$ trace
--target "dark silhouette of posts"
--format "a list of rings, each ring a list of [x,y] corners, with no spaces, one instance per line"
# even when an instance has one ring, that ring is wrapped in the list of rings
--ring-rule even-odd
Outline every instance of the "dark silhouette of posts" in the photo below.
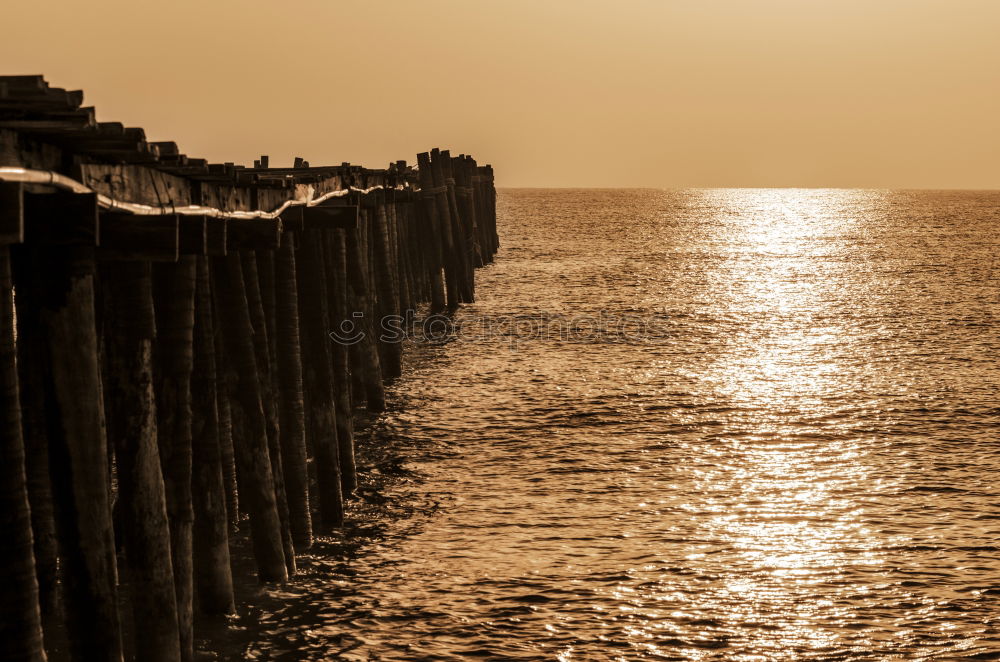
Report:
[[[265,312],[262,280],[260,276],[258,251],[244,250],[241,253],[244,281],[253,332],[253,342],[261,388],[274,490],[281,527],[281,533],[285,559],[289,575],[295,574],[295,557],[289,521],[288,505],[285,492],[280,440],[279,412],[268,322],[268,318]],[[270,298],[273,302],[273,285]]]
[[[372,320],[374,339],[378,344],[380,361],[383,376],[387,378],[398,377],[401,373],[401,343],[385,339],[385,325],[391,317],[399,314],[399,294],[396,276],[396,262],[391,229],[384,194],[379,194],[377,202],[377,206],[371,214],[373,233],[373,270],[375,275],[374,282],[376,292],[375,319]]]
[[[6,579],[3,599],[0,603],[0,658],[18,662],[43,662],[46,658],[43,646],[41,619],[34,555],[22,433],[14,335],[13,294],[9,246],[0,243],[0,409],[0,445],[0,520],[3,526],[4,538],[0,545],[0,564]],[[0,222],[6,225],[16,214],[16,224],[23,228],[19,186],[15,204],[6,208],[0,207]]]
[[[115,450],[119,491],[119,520],[122,524],[133,620],[141,630],[135,638],[134,648],[139,659],[172,662],[181,660],[179,625],[167,503],[158,440],[157,409],[154,393],[153,356],[156,331],[149,262],[130,261],[103,265],[102,270],[107,334],[106,351],[108,366],[107,398],[109,431]]]
[[[442,173],[442,180],[447,188],[447,194],[452,222],[455,250],[454,257],[460,276],[459,291],[462,303],[474,303],[474,271],[472,262],[471,229],[471,220],[464,215],[464,211],[459,206],[456,193],[456,182],[453,171],[453,161],[448,150],[443,150],[439,153],[435,149],[432,153],[432,161],[435,168],[439,162]]]
[[[266,582],[286,580],[288,575],[285,561],[281,523],[279,517],[269,454],[267,427],[261,396],[260,383],[253,340],[253,333],[240,256],[232,252],[224,258],[218,258],[213,270],[213,282],[217,284],[217,304],[220,311],[220,324],[226,347],[226,361],[233,369],[235,380],[232,408],[243,420],[243,433],[233,441],[240,480],[240,499],[246,506],[250,516],[252,542],[260,580]]]
[[[96,328],[94,278],[95,270],[94,247],[98,229],[96,197],[90,194],[36,194],[25,200],[25,243],[38,248],[31,259],[31,291],[38,301],[38,333],[45,347],[36,370],[41,373],[45,394],[47,431],[59,550],[71,657],[76,660],[117,662],[122,659],[121,625],[118,610],[117,570],[111,516],[105,422]]]
[[[33,248],[19,246],[10,246],[11,267],[18,292],[16,303],[17,331],[17,362],[27,486],[30,505],[35,565],[38,582],[39,602],[44,622],[54,618],[57,598],[57,569],[58,563],[55,515],[51,484],[44,383],[38,366],[42,365],[45,349],[43,339],[40,335],[38,299],[32,287]],[[0,214],[21,213],[9,208],[0,208]],[[18,191],[18,210],[20,203],[20,191]]]
[[[425,238],[425,251],[429,257],[431,297],[431,311],[436,313],[445,310],[447,294],[447,305],[451,305],[457,296],[454,280],[454,274],[448,278],[448,256],[451,250],[451,239],[450,224],[446,224],[442,215],[442,200],[441,191],[437,189],[431,166],[430,156],[427,152],[418,154],[419,176],[423,206],[424,227],[422,233]],[[442,275],[443,268],[448,279],[447,288]]]
[[[193,555],[195,586],[201,611],[208,614],[225,614],[234,611],[234,594],[229,548],[229,528],[223,470],[218,402],[225,397],[217,387],[217,370],[214,340],[216,334],[211,295],[211,281],[206,257],[197,257],[194,338],[194,371],[191,385],[193,409],[192,424],[192,485],[194,518]]]
[[[349,347],[342,339],[330,337],[327,341],[330,345],[336,414],[337,438],[343,498],[347,499],[356,490],[357,482],[354,448],[353,421]],[[344,329],[350,323],[347,278],[347,251],[345,229],[338,228],[324,232],[327,242],[326,261],[331,330]]]
[[[417,156],[420,164],[421,183],[424,194],[432,197],[434,205],[428,208],[428,213],[432,214],[434,229],[441,243],[442,261],[445,274],[445,287],[448,309],[456,309],[460,303],[460,280],[462,276],[462,269],[455,256],[456,246],[456,235],[453,224],[447,187],[441,167],[439,158],[433,159],[426,154],[421,154]],[[424,185],[425,178],[429,181],[429,186]]]
[[[481,235],[481,224],[477,218],[475,195],[469,158],[463,155],[452,159],[452,167],[456,183],[455,188],[455,193],[465,221],[465,229],[467,236],[467,245],[473,268],[477,268],[484,265]]]
[[[373,312],[370,273],[366,236],[367,214],[361,213],[358,226],[348,229],[346,239],[348,287],[351,316],[359,339],[352,347],[358,356],[359,375],[368,410],[374,412],[385,411],[385,395],[374,327],[372,323]]]
[[[196,259],[185,254],[175,263],[154,265],[154,296],[158,334],[156,388],[160,456],[166,490],[171,539],[171,554],[173,562],[182,660],[188,662],[193,659],[193,568],[192,531],[194,516],[192,501],[192,430],[191,377],[193,369],[193,338]]]
[[[308,482],[305,413],[296,267],[296,255],[294,237],[286,236],[275,257],[275,326],[277,345],[277,365],[280,405],[281,450],[292,538],[297,550],[307,550],[312,544],[313,537]]]
[[[342,526],[344,521],[344,510],[337,439],[336,410],[334,401],[328,333],[330,329],[327,286],[321,230],[304,231],[298,258],[298,298],[305,393],[307,438],[315,462],[320,516],[323,531]]]
[[[232,413],[233,388],[236,378],[227,361],[220,317],[222,309],[218,302],[219,298],[216,293],[218,286],[211,263],[212,258],[209,258],[209,270],[212,298],[212,311],[215,333],[213,341],[215,353],[217,402],[219,421],[219,448],[226,502],[226,512],[230,530],[236,533],[240,516],[238,488],[234,442],[233,438],[234,428]]]
[[[109,197],[122,187],[148,204],[143,210],[89,193],[37,192],[80,187],[50,173],[26,185],[0,181],[0,500],[5,536],[0,549],[6,592],[0,610],[0,658],[44,662],[44,642],[62,639],[53,615],[64,614],[69,657],[74,661],[123,662],[117,561],[122,558],[133,639],[126,652],[145,662],[192,662],[195,655],[194,607],[214,616],[235,610],[229,536],[243,516],[249,515],[251,545],[261,582],[282,582],[295,572],[297,552],[311,547],[314,533],[344,525],[346,503],[357,490],[353,419],[356,403],[377,414],[386,408],[386,382],[400,374],[408,312],[429,301],[433,313],[474,300],[474,267],[491,262],[497,249],[493,169],[439,150],[418,155],[419,175],[400,161],[381,172],[348,165],[315,169],[299,158],[295,174],[270,170],[264,156],[251,173],[230,164],[198,165],[165,142],[140,160],[121,153],[140,132],[111,125],[93,134],[134,132],[108,152],[121,162],[95,164],[66,147],[49,146],[74,166],[103,173],[82,178]],[[221,212],[281,204],[284,189],[305,185],[334,195],[285,203],[278,214]],[[187,207],[150,209],[164,191]],[[0,84],[44,89],[15,77]],[[182,169],[164,174],[160,157]]]

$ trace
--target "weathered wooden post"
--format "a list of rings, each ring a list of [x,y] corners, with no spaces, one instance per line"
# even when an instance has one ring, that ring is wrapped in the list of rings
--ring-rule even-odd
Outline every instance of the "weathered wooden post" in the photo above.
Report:
[[[228,255],[228,223],[227,219],[206,217],[205,253],[208,257],[208,277],[210,284],[209,289],[211,293],[211,317],[213,321],[213,334],[212,339],[214,351],[216,400],[218,415],[218,440],[226,505],[225,509],[231,531],[236,532],[240,517],[233,438],[232,418],[231,414],[232,386],[236,381],[235,374],[227,365],[225,358],[225,347],[224,336],[217,316],[219,312],[213,279],[212,259]]]
[[[343,496],[348,499],[357,488],[353,433],[353,420],[349,348],[344,338],[331,337],[331,348],[333,372],[333,382],[336,411],[337,436]],[[334,330],[347,328],[345,322],[350,321],[348,300],[346,238],[345,229],[338,228],[326,231],[327,239],[327,277],[330,306],[330,322]]]
[[[430,229],[424,211],[424,206],[420,199],[420,193],[410,192],[407,205],[408,231],[410,235],[409,246],[415,288],[413,301],[422,303],[431,301],[433,297],[431,293],[431,254],[429,233]]]
[[[453,159],[453,169],[456,182],[456,193],[467,224],[466,228],[471,259],[473,268],[478,268],[484,265],[482,253],[480,223],[477,217],[476,208],[475,189],[473,185],[469,156],[464,156]]]
[[[394,230],[394,246],[397,257],[397,281],[399,285],[399,314],[406,316],[407,312],[414,308],[414,286],[412,281],[410,236],[406,214],[407,206],[401,195],[394,191],[390,193],[392,202],[389,208],[390,216]]]
[[[180,218],[176,216],[139,217],[115,212],[101,215],[101,245],[97,252],[101,267],[109,387],[106,392],[110,436],[114,444],[121,495],[119,509],[124,528],[134,621],[147,624],[154,636],[136,635],[134,647],[141,658],[161,660],[193,659],[193,642],[191,558],[191,498],[190,421],[191,327],[193,323],[194,259],[186,256],[179,262]],[[155,261],[160,282],[156,283],[150,263]],[[172,583],[174,599],[165,598]]]
[[[220,319],[221,310],[216,293],[217,285],[215,281],[217,272],[212,265],[212,258],[209,258],[209,279],[212,284],[212,314],[215,321],[213,342],[215,352],[217,401],[219,420],[219,444],[226,503],[226,510],[230,531],[237,532],[240,514],[234,442],[234,431],[231,402],[235,398],[234,385],[237,380],[227,361],[224,336]]]
[[[196,258],[185,254],[175,263],[158,264],[154,266],[154,298],[157,332],[156,390],[160,456],[166,490],[171,539],[171,553],[174,569],[182,661],[187,662],[193,659],[193,598],[194,594],[192,532],[194,517],[191,488],[192,480],[192,432],[191,377],[193,369],[193,337]]]
[[[463,300],[464,280],[464,268],[458,254],[462,244],[458,227],[458,221],[454,216],[451,209],[450,194],[445,178],[439,149],[435,148],[431,151],[430,170],[432,174],[438,214],[441,221],[441,231],[446,240],[444,244],[445,251],[444,258],[449,309],[455,310]]]
[[[404,315],[415,306],[415,287],[413,279],[409,220],[407,214],[410,199],[409,190],[399,190],[400,186],[405,183],[406,161],[396,161],[392,181],[393,189],[388,194],[391,226],[394,234],[394,248],[397,258],[397,281],[399,285],[399,298],[400,314]]]
[[[8,184],[0,183],[0,241],[5,251],[10,244],[11,268],[19,289],[16,303],[17,339],[16,348],[27,487],[31,513],[35,568],[38,580],[39,603],[44,621],[54,615],[57,598],[57,545],[54,508],[50,475],[44,385],[38,367],[43,364],[44,344],[39,334],[37,295],[31,292],[32,257],[27,254],[31,249],[15,245],[23,242],[23,187],[18,183]]]
[[[473,157],[467,156],[467,162],[470,182],[472,187],[475,213],[477,225],[477,241],[481,258],[483,265],[491,263],[492,251],[492,240],[489,229],[489,221],[485,212],[485,198],[481,170]]]
[[[276,313],[277,302],[276,283],[276,252],[290,239],[283,226],[280,245],[272,250],[255,250],[254,254],[256,263],[263,315],[267,339],[268,358],[271,372],[271,389],[277,403],[279,389],[277,363],[277,336]],[[276,415],[278,419],[277,426],[280,432],[280,405],[275,404]]]
[[[200,610],[208,614],[230,614],[235,608],[229,548],[229,524],[227,515],[220,435],[218,402],[226,396],[217,389],[217,371],[214,340],[215,335],[210,280],[207,258],[200,255],[197,259],[196,280],[194,341],[194,371],[191,384],[193,408],[192,429],[192,457],[193,465],[192,484],[194,516],[193,552],[195,584]]]
[[[486,181],[485,184],[486,191],[485,196],[486,200],[487,216],[490,224],[492,239],[493,254],[495,254],[500,247],[499,236],[497,230],[496,202],[497,194],[495,183],[494,171],[491,165],[487,164],[484,168]]]
[[[108,365],[107,399],[109,435],[114,442],[119,490],[119,513],[125,547],[133,620],[142,630],[134,639],[135,654],[142,659],[176,661],[181,659],[178,612],[165,487],[161,469],[152,360],[156,333],[149,262],[134,261],[103,265],[102,270],[102,289],[104,293],[108,335],[106,350]]]
[[[122,658],[121,628],[118,607],[117,572],[111,519],[105,422],[96,330],[94,286],[94,247],[98,239],[97,201],[94,195],[39,194],[25,199],[26,242],[45,249],[34,252],[31,274],[39,309],[37,334],[45,340],[39,370],[45,387],[50,461],[66,610],[71,657],[75,660],[119,662]]]
[[[281,528],[285,559],[290,576],[295,573],[295,555],[290,526],[287,499],[284,487],[284,480],[280,441],[280,429],[275,377],[275,368],[273,364],[270,337],[268,331],[268,320],[264,310],[264,298],[262,293],[257,254],[268,247],[259,251],[245,250],[241,252],[244,279],[253,332],[253,341],[261,387],[273,481]]]
[[[400,233],[396,208],[396,191],[390,189],[384,193],[384,207],[388,231],[388,246],[391,257],[391,274],[394,291],[394,313],[399,314],[404,308],[404,280],[401,266],[400,241]]]
[[[361,209],[360,222],[357,228],[349,229],[346,236],[349,295],[351,314],[356,325],[360,340],[353,345],[359,356],[360,375],[368,410],[375,412],[385,411],[385,394],[381,376],[381,369],[372,319],[373,315],[372,295],[368,254],[365,238],[365,229],[367,225],[367,213]]]
[[[311,546],[313,537],[308,482],[305,412],[296,269],[295,235],[286,233],[275,259],[275,327],[277,339],[277,364],[280,406],[281,449],[292,537],[297,549],[304,550]]]
[[[301,324],[300,329],[304,376],[307,438],[315,460],[320,514],[323,530],[343,526],[344,511],[337,439],[336,411],[331,380],[328,334],[330,330],[327,287],[321,231],[307,231],[303,232],[297,267],[298,301]]]
[[[45,657],[34,555],[21,424],[13,314],[13,285],[11,273],[9,244],[23,241],[23,223],[22,188],[16,184],[0,186],[0,408],[0,432],[2,445],[0,463],[0,519],[5,537],[0,544],[0,567],[3,573],[4,597],[0,604],[0,658],[14,662],[45,662]]]
[[[241,261],[238,254],[232,252],[224,258],[215,258],[212,281],[218,286],[215,292],[226,350],[226,360],[235,373],[234,398],[231,404],[239,407],[239,414],[244,422],[244,434],[234,441],[241,487],[240,500],[245,503],[251,519],[251,534],[259,576],[262,581],[285,581],[288,575],[284,555],[283,539],[269,454],[267,427],[262,401],[253,340],[253,331],[244,283]]]
[[[276,260],[276,255],[281,246],[296,241],[295,237],[285,233],[283,228],[280,245],[272,250],[255,250],[264,325],[268,349],[267,359],[271,398],[275,423],[273,428],[275,435],[270,439],[272,458],[272,465],[275,469],[277,495],[279,502],[279,513],[282,519],[289,573],[295,574],[295,554],[298,544],[295,539],[287,489],[285,461],[285,433],[282,427],[283,395],[281,391],[281,379],[278,354]],[[298,507],[302,508],[301,502]]]
[[[379,192],[375,208],[370,215],[373,220],[373,244],[376,300],[374,308],[377,319],[373,320],[373,332],[379,348],[380,364],[383,376],[389,378],[398,377],[401,373],[401,343],[393,340],[383,333],[383,325],[399,312],[399,303],[398,288],[395,276],[396,264],[384,193]]]
[[[407,294],[405,311],[415,311],[418,303],[425,298],[422,283],[423,272],[419,250],[419,244],[416,233],[413,194],[408,191],[403,195],[402,199],[397,205],[397,212],[399,219],[401,249],[403,253],[403,262],[406,275],[406,282]]]
[[[450,226],[444,223],[440,207],[441,195],[436,189],[429,153],[418,153],[419,176],[423,206],[425,230],[424,234],[429,246],[427,252],[430,256],[431,312],[440,312],[446,308],[446,295],[449,306],[457,297],[457,290],[454,283],[454,274],[447,276],[448,268],[448,255],[451,249],[451,239]],[[447,287],[441,276],[442,267],[446,270]]]
[[[470,220],[464,214],[464,210],[458,206],[456,190],[456,182],[453,171],[453,161],[448,150],[442,150],[437,157],[440,163],[444,183],[447,187],[447,192],[455,236],[456,259],[461,275],[460,293],[462,301],[466,303],[474,303],[474,270],[471,257],[471,231]]]
[[[475,189],[476,213],[480,226],[480,243],[483,253],[484,264],[491,264],[496,248],[494,240],[495,224],[489,216],[486,197],[487,191],[483,169],[478,166],[474,158],[470,157],[469,161],[472,172],[472,181]]]

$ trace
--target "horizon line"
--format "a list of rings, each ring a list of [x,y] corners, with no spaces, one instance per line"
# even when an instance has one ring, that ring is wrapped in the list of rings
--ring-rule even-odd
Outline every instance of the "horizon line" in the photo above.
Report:
[[[667,186],[663,187],[653,186],[589,186],[583,185],[561,186],[524,186],[498,185],[497,190],[512,189],[549,190],[650,190],[665,191],[739,189],[748,190],[859,190],[880,191],[955,191],[978,192],[1000,192],[1000,185],[996,188],[964,187],[915,187],[911,186],[901,187],[871,186]]]

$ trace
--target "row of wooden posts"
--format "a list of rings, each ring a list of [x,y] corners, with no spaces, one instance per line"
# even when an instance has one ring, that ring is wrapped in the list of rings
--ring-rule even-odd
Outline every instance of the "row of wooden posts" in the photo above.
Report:
[[[45,639],[58,627],[73,661],[116,662],[130,656],[145,662],[188,662],[194,658],[194,613],[225,614],[235,609],[229,538],[247,522],[258,575],[262,582],[283,582],[296,571],[296,554],[309,548],[315,536],[340,527],[357,484],[352,418],[356,406],[379,412],[385,407],[384,380],[400,375],[402,344],[380,335],[379,320],[427,305],[437,312],[474,300],[474,269],[490,262],[498,248],[493,173],[470,158],[436,150],[418,156],[418,173],[401,161],[388,169],[385,187],[355,191],[317,206],[291,206],[277,219],[220,218],[206,215],[137,216],[100,207],[96,195],[55,191],[21,183],[0,182],[0,397],[3,441],[0,484],[4,538],[0,543],[4,591],[0,607],[0,656],[4,660],[46,660]],[[358,343],[336,342],[331,331],[363,337]]]

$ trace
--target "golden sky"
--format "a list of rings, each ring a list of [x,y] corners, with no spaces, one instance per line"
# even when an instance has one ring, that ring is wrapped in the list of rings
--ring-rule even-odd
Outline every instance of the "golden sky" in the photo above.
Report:
[[[260,154],[270,154],[272,165],[287,165],[296,154],[315,164],[348,161],[376,167],[439,145],[492,163],[503,186],[775,186],[1000,188],[1000,0],[420,0],[300,0],[288,3],[253,0],[61,0],[8,2],[1,8],[0,74],[44,74],[53,86],[84,90],[99,119],[144,127],[150,140],[175,140],[188,155],[247,164]]]

